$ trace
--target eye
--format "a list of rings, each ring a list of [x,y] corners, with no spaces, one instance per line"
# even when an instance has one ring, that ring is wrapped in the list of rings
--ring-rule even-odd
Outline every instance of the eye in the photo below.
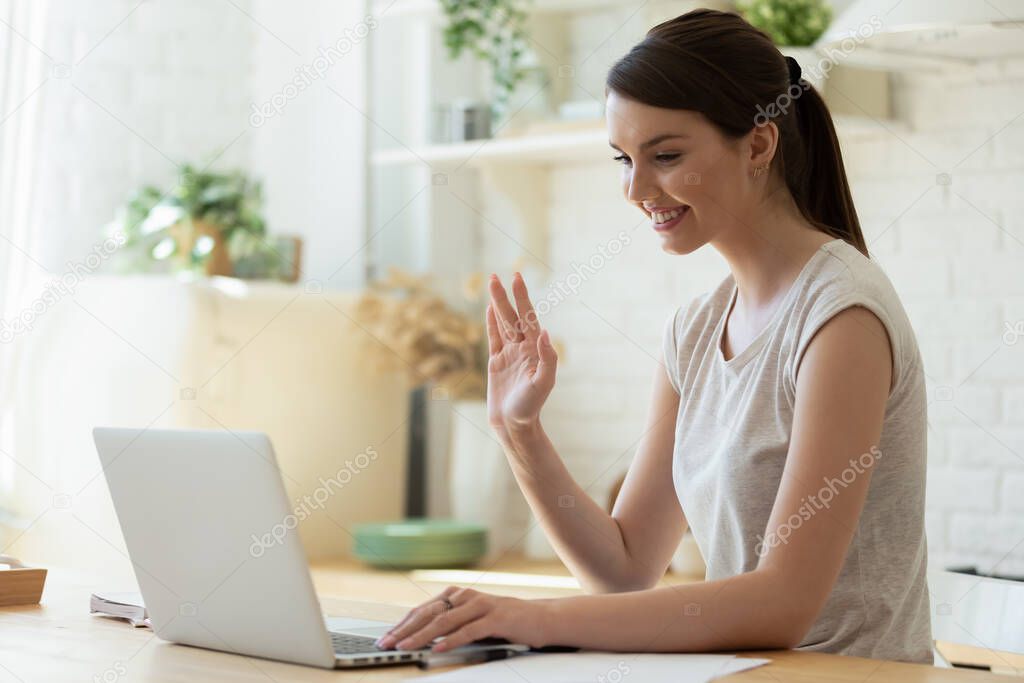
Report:
[[[613,157],[613,161],[614,160],[626,166],[631,165],[631,161],[627,155],[620,154]]]
[[[664,154],[659,154],[655,157],[657,161],[667,163],[677,159],[682,155],[679,153],[662,153]]]

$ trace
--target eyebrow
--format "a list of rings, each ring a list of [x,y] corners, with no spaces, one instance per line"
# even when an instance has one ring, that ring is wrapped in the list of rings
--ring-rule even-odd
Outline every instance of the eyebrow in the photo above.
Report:
[[[687,138],[690,136],[683,134],[679,134],[666,133],[657,136],[641,144],[639,149],[642,151],[663,141],[676,138]],[[609,145],[613,148],[621,152],[624,151],[614,143],[609,140]]]

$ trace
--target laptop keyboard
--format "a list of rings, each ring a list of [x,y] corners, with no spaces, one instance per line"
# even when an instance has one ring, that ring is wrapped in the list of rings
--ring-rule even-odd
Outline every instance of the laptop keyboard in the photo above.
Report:
[[[380,651],[375,644],[375,638],[332,632],[330,634],[334,651],[337,654],[351,654],[370,653]]]

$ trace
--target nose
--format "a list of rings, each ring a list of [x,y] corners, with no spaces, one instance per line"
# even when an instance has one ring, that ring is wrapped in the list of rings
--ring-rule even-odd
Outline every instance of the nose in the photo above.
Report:
[[[641,203],[645,200],[653,199],[660,196],[661,192],[648,173],[642,171],[634,166],[630,171],[629,178],[627,182],[626,195],[627,200],[634,203]]]

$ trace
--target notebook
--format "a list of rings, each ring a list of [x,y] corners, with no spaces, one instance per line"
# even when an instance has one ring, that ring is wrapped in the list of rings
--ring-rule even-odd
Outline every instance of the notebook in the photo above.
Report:
[[[134,627],[151,627],[149,618],[141,594],[130,592],[118,592],[108,593],[92,593],[90,600],[90,613],[128,620]]]

